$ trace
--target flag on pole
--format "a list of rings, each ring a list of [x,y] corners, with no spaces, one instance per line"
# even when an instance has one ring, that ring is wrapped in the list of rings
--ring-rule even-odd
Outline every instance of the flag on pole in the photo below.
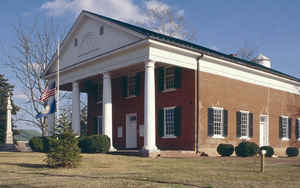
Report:
[[[47,86],[44,92],[43,92],[40,98],[40,101],[43,102],[44,102],[49,99],[49,97],[53,96],[57,93],[56,92],[55,82],[52,82],[48,88]]]
[[[50,99],[47,105],[43,111],[38,113],[36,116],[36,119],[38,119],[42,117],[48,116],[48,115],[56,112],[56,103],[55,98],[51,98],[53,99]]]

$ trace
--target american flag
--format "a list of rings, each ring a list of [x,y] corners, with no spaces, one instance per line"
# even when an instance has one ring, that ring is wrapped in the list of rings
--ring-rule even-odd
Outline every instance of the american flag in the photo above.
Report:
[[[43,92],[40,98],[41,103],[42,102],[46,102],[44,101],[48,100],[48,98],[55,95],[56,94],[56,90],[55,83],[54,81],[53,84],[52,82],[48,88],[47,86],[44,92]]]

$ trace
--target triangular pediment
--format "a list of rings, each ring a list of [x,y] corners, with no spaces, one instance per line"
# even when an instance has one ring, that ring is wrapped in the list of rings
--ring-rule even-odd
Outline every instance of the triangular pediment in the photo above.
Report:
[[[70,31],[61,45],[59,58],[60,62],[60,70],[67,68],[84,61],[110,52],[120,48],[125,47],[138,41],[146,37],[142,35],[126,28],[118,25],[105,19],[93,15],[83,11],[79,16]],[[57,71],[57,56],[55,55],[51,62],[46,69],[45,74],[46,76]]]

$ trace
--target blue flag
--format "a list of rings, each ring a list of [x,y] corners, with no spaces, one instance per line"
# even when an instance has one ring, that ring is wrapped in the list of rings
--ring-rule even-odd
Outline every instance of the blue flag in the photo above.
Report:
[[[38,119],[42,117],[48,116],[48,115],[56,112],[56,103],[55,98],[51,99],[50,99],[47,105],[44,110],[36,115],[36,119]]]

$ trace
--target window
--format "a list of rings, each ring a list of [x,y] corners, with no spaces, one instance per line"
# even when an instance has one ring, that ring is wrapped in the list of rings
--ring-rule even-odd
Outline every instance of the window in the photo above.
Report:
[[[288,140],[291,136],[291,119],[287,117],[289,116],[281,116],[280,119],[280,138],[283,140]]]
[[[78,43],[78,39],[76,37],[74,40],[74,46],[77,47]]]
[[[139,96],[140,92],[140,85],[141,73],[136,73],[135,75],[125,76],[122,77],[122,96],[126,98],[130,98],[132,97]]]
[[[244,138],[249,138],[253,136],[253,114],[248,112],[249,111],[240,111],[238,112],[237,113],[237,137]]]
[[[164,134],[166,136],[175,136],[175,130],[174,126],[175,124],[174,120],[175,122],[174,115],[175,111],[175,107],[170,107],[172,108],[164,108],[164,117],[165,115],[164,120],[165,118],[164,126],[165,124],[164,129],[165,127]]]
[[[158,128],[159,136],[165,138],[174,138],[181,135],[181,108],[179,107],[166,107],[158,110]]]
[[[170,89],[174,89],[175,87],[175,78],[174,71],[174,67],[168,67],[166,68],[165,69],[165,76],[164,74],[165,78],[164,83],[165,88],[163,89],[167,90]]]
[[[213,107],[208,109],[208,135],[215,138],[222,138],[227,136],[227,110],[225,110],[222,108],[217,107]]]
[[[181,68],[177,67],[167,66],[169,67],[160,67],[158,70],[158,75],[157,73],[158,79],[158,91],[160,92],[171,91],[175,91],[173,90],[181,87]]]
[[[122,138],[123,136],[123,128],[121,126],[117,128],[117,138]]]
[[[99,34],[100,36],[104,34],[104,26],[102,26],[104,25],[100,26],[99,30]]]
[[[102,125],[102,116],[97,116],[97,134],[103,134]]]
[[[128,97],[133,96],[135,96],[136,92],[136,77],[135,75],[133,76],[128,76],[128,77],[127,81],[128,80],[127,95]]]

